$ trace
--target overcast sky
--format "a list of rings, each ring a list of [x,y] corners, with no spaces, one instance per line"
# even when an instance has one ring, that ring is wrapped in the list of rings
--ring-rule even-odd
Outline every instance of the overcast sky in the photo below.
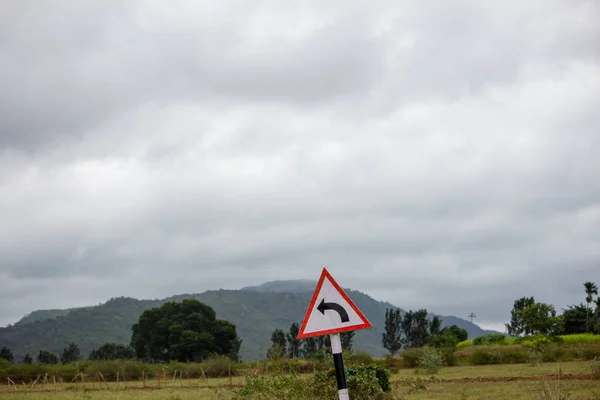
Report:
[[[465,317],[473,311],[480,326],[502,327],[516,298],[532,295],[559,308],[584,301],[583,281],[600,281],[600,4],[597,0],[463,1],[174,1],[72,0],[39,1],[3,0],[0,4],[0,325],[12,324],[33,310],[98,304],[116,296],[155,298],[222,288],[238,288],[271,280],[317,279],[324,265],[341,284],[406,309],[426,308],[432,312]]]

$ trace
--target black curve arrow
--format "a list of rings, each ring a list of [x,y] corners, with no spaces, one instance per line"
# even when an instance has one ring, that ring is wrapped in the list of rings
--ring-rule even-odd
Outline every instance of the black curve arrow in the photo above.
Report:
[[[317,308],[324,316],[326,310],[333,310],[337,312],[340,316],[341,320],[342,323],[347,322],[349,322],[349,317],[347,312],[344,308],[344,307],[336,303],[325,303],[325,299],[323,299]]]

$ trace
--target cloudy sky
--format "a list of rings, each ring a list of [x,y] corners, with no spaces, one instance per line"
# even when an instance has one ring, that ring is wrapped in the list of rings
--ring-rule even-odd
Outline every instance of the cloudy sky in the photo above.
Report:
[[[462,316],[474,312],[482,326],[497,327],[508,320],[513,301],[527,294],[560,307],[584,301],[583,281],[600,282],[600,4],[597,0],[463,1],[211,1],[3,0],[0,9],[0,325],[13,323],[32,310],[98,304],[118,295],[158,299],[175,294],[259,284],[266,281],[318,277],[324,265],[340,283],[406,309],[426,308],[432,312]]]

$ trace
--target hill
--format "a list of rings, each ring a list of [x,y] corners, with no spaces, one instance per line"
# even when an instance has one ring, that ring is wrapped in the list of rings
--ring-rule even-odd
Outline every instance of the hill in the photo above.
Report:
[[[287,330],[293,322],[301,322],[316,283],[280,281],[240,290],[215,290],[197,294],[183,294],[159,300],[139,300],[125,297],[113,298],[102,305],[64,310],[41,310],[33,312],[12,326],[0,328],[0,346],[9,346],[18,361],[27,353],[34,357],[42,349],[58,354],[71,342],[77,343],[84,358],[92,350],[107,342],[128,343],[131,335],[131,328],[144,310],[160,306],[166,302],[192,298],[214,307],[218,318],[229,320],[237,326],[238,335],[243,339],[241,355],[244,360],[263,359],[270,344],[271,331],[278,328]],[[390,303],[378,301],[363,293],[345,288],[352,299],[371,322],[375,328],[356,332],[354,347],[378,356],[386,353],[380,344],[386,308],[394,307]],[[471,329],[473,338],[488,332],[460,318],[449,316],[444,318],[444,326],[455,324],[465,329]],[[297,293],[281,292],[282,287],[288,290],[298,289]],[[309,290],[303,291],[299,289],[303,286]]]

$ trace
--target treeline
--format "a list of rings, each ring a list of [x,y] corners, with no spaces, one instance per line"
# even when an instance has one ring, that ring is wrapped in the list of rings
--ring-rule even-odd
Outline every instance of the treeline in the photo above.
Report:
[[[185,362],[200,362],[213,357],[225,356],[232,360],[238,360],[242,341],[237,335],[236,326],[225,320],[217,320],[215,311],[210,307],[196,300],[185,299],[180,302],[168,302],[159,307],[144,311],[139,318],[137,323],[133,325],[130,345],[107,343],[91,351],[88,360],[128,360],[135,359],[148,363],[167,363],[172,361]],[[81,359],[80,348],[74,343],[70,343],[59,356],[42,349],[37,356],[37,363],[51,365],[60,363],[68,364]],[[0,351],[0,358],[10,363],[14,363],[14,356],[10,349],[3,347]],[[21,363],[32,364],[34,360],[30,354],[26,354]]]
[[[382,345],[393,356],[404,347],[406,349],[423,347],[427,345],[435,347],[456,347],[459,342],[467,340],[468,336],[467,331],[455,325],[450,326],[442,329],[442,319],[436,316],[431,319],[428,318],[428,313],[426,309],[422,309],[415,311],[410,310],[403,315],[400,309],[394,308],[386,309],[384,331],[382,338]]]
[[[556,336],[563,334],[580,334],[585,333],[600,334],[600,297],[598,297],[598,286],[592,282],[586,282],[583,284],[585,291],[585,304],[571,305],[564,309],[562,314],[558,314],[554,306],[546,303],[536,302],[534,297],[523,297],[515,301],[511,313],[511,321],[505,325],[510,336],[526,336],[533,335]]]
[[[287,333],[280,329],[276,329],[272,332],[271,339],[271,345],[268,350],[266,356],[267,360],[277,360],[283,358],[300,358],[316,360],[323,360],[327,355],[331,346],[329,336],[321,336],[302,339],[297,339],[299,328],[299,324],[295,322],[291,324]],[[355,331],[345,332],[340,334],[343,349],[347,351],[352,351]]]

